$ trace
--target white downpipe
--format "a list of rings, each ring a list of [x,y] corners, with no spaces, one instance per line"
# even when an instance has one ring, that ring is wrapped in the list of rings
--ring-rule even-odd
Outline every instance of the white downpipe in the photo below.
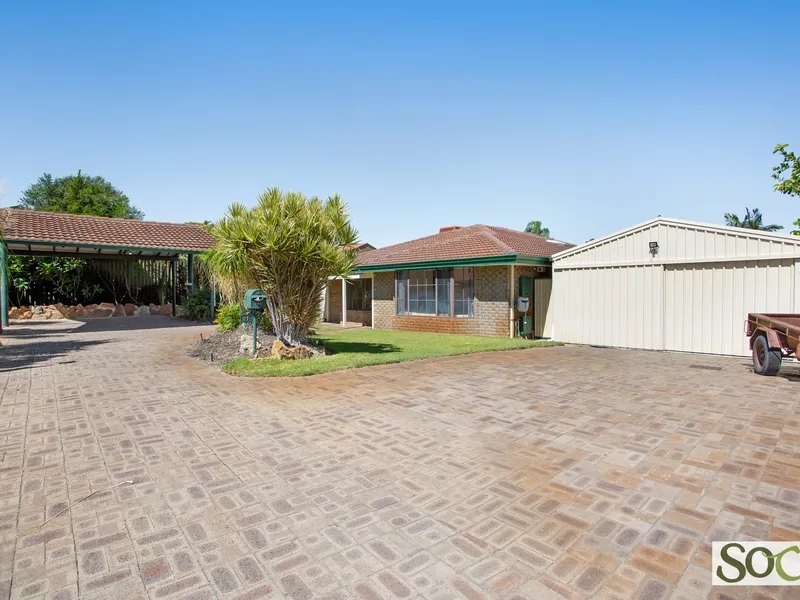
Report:
[[[509,337],[514,339],[514,285],[515,271],[515,267],[512,263],[510,266],[509,296]]]
[[[343,328],[347,326],[347,312],[346,305],[347,307],[346,296],[346,285],[347,281],[346,277],[342,277],[342,317],[341,322]]]

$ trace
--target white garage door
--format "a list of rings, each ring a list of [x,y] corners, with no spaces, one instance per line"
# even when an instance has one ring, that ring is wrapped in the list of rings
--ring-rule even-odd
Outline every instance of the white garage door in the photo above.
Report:
[[[664,266],[664,349],[669,350],[734,355],[749,355],[748,341],[744,334],[744,322],[749,312],[793,312],[795,290],[794,259],[762,262],[712,263]]]

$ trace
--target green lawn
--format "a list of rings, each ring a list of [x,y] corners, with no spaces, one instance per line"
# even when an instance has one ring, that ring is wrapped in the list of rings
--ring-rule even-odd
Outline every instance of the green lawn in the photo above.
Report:
[[[562,345],[551,341],[469,336],[446,334],[383,331],[364,328],[334,331],[322,330],[314,338],[323,342],[334,355],[302,360],[278,360],[267,358],[253,360],[246,358],[235,359],[223,366],[223,371],[235,375],[260,377],[283,376],[301,376],[387,363],[395,363],[428,358],[497,350],[504,350]]]

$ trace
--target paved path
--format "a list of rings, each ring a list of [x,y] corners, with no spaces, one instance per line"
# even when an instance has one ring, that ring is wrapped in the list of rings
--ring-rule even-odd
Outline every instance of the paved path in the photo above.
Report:
[[[737,359],[571,347],[484,354],[274,381],[235,379],[184,357],[181,350],[208,327],[168,327],[179,320],[126,320],[130,328],[149,323],[152,328],[105,332],[108,323],[15,325],[0,354],[0,598],[320,598],[397,599],[500,598],[701,598],[710,594],[710,539],[800,539],[800,379],[756,377]],[[749,598],[789,597],[790,588],[761,589]],[[744,598],[747,588],[724,588],[729,598]]]

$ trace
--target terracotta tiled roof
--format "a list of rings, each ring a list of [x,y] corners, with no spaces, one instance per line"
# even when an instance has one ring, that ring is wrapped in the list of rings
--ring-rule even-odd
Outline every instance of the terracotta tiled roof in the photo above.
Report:
[[[174,250],[186,252],[202,251],[213,246],[214,240],[201,226],[193,224],[181,224],[45,212],[8,208],[0,210],[0,227],[6,242],[46,242],[57,246],[61,244],[78,245],[85,247],[96,247],[111,246],[142,249]]]
[[[358,253],[374,250],[376,248],[370,244],[366,242],[359,242],[361,243],[349,244],[342,247],[348,250],[352,250]]]
[[[359,267],[488,257],[523,256],[549,257],[558,252],[568,249],[573,245],[532,234],[499,227],[480,225],[473,225],[452,230],[359,254],[357,261]]]

